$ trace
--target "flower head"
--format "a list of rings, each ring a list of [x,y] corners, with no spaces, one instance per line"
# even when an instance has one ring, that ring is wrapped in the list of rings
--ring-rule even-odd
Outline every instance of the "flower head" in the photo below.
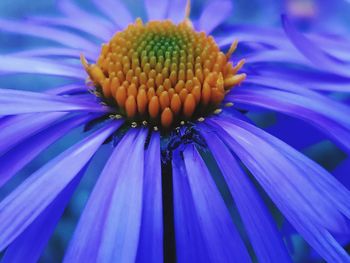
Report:
[[[224,22],[231,10],[231,1],[213,1],[204,7],[199,18],[190,18],[190,6],[184,1],[145,0],[148,19],[146,23],[135,17],[117,0],[94,1],[107,20],[85,11],[68,0],[59,2],[63,17],[42,17],[29,20],[23,28],[21,22],[0,20],[0,28],[5,31],[44,38],[58,42],[58,46],[28,50],[1,57],[0,69],[2,74],[19,74],[54,75],[68,80],[70,84],[42,92],[0,89],[0,164],[0,186],[4,187],[11,178],[53,143],[77,127],[85,127],[80,133],[83,138],[43,165],[3,199],[0,204],[0,251],[6,250],[2,260],[10,262],[37,261],[70,199],[94,156],[98,157],[101,144],[107,144],[110,152],[77,225],[64,258],[64,262],[167,262],[176,260],[180,262],[251,262],[255,257],[262,262],[292,262],[292,251],[288,250],[281,233],[264,200],[269,198],[283,215],[308,243],[328,262],[349,262],[350,257],[332,235],[349,232],[350,192],[322,167],[286,143],[256,126],[250,112],[273,111],[305,121],[320,130],[346,152],[350,149],[349,107],[317,91],[349,91],[350,76],[344,65],[349,65],[348,42],[343,39],[327,39],[322,34],[306,37],[297,31],[286,17],[282,16],[284,30],[229,25]],[[234,204],[238,215],[233,216],[228,207]],[[260,185],[263,190],[258,190],[254,183]],[[241,224],[238,230],[236,217]]]

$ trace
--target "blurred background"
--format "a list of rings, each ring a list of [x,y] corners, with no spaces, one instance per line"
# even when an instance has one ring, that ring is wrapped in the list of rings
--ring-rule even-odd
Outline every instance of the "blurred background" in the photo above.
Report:
[[[314,32],[341,35],[350,38],[350,0],[233,0],[233,10],[232,15],[226,23],[231,24],[244,24],[267,27],[281,27],[280,14],[284,13],[288,14],[292,21],[304,32]],[[303,123],[281,115],[273,114],[251,114],[250,117],[261,127],[298,148],[311,158],[318,162],[340,179],[345,185],[350,186],[348,177],[350,169],[350,161],[346,154],[339,149],[322,135],[314,129],[309,127]],[[40,262],[61,262],[65,250],[71,237],[78,219],[96,179],[111,151],[111,147],[104,145],[92,161],[87,173],[75,194],[47,247]],[[56,0],[37,0],[33,1],[21,0],[0,0],[0,18],[22,20],[34,15],[58,16],[59,12],[55,6]],[[81,137],[82,129],[76,129],[43,152],[31,164],[27,166],[0,191],[0,200],[5,196],[25,178],[30,174],[35,171],[43,164],[71,145]],[[295,262],[322,262],[309,246],[296,234],[291,226],[285,221],[271,203],[271,208],[292,253]],[[60,78],[48,77],[36,77],[29,75],[16,75],[12,76],[0,76],[0,88],[7,88],[35,90],[40,91],[63,84],[68,83]],[[52,43],[34,38],[0,32],[0,55],[15,52],[30,47],[39,47]],[[145,17],[145,11],[141,0],[123,0],[135,16]],[[204,0],[192,0],[192,9],[191,16],[197,17],[205,4],[211,2]],[[291,136],[289,131],[291,127],[297,127],[302,131],[299,137]],[[88,10],[95,12],[89,1],[75,1]],[[347,247],[348,240],[341,237],[337,238]],[[307,143],[303,143],[303,137],[311,138]]]

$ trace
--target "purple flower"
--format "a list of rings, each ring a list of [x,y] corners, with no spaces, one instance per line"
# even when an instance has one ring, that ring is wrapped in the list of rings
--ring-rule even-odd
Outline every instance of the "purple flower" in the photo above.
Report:
[[[203,7],[199,17],[189,19],[189,5],[184,1],[145,0],[147,20],[160,20],[148,24],[136,19],[119,0],[92,1],[104,17],[86,11],[67,0],[57,3],[63,16],[29,18],[25,21],[0,20],[0,30],[52,40],[58,44],[1,56],[0,71],[2,75],[24,73],[62,77],[71,84],[42,92],[0,89],[0,187],[48,147],[76,127],[85,126],[84,140],[77,142],[29,176],[0,203],[0,251],[5,250],[3,262],[33,262],[37,261],[92,158],[104,142],[114,149],[100,175],[81,216],[65,256],[64,262],[159,262],[163,261],[194,262],[252,262],[252,253],[248,253],[247,244],[251,245],[259,262],[292,262],[292,257],[277,226],[253,182],[257,182],[285,217],[308,243],[328,262],[349,262],[350,258],[333,236],[349,232],[350,192],[322,167],[289,145],[256,126],[246,113],[256,111],[274,111],[300,119],[320,130],[346,152],[350,150],[350,108],[338,101],[332,100],[328,94],[334,92],[350,92],[349,41],[341,37],[330,38],[315,34],[304,36],[296,30],[286,16],[282,16],[283,30],[225,24],[231,12],[231,1],[213,1]],[[223,196],[227,188],[235,203],[247,240],[239,232]],[[82,53],[84,68],[78,61]],[[240,44],[235,53],[236,43],[237,38]]]

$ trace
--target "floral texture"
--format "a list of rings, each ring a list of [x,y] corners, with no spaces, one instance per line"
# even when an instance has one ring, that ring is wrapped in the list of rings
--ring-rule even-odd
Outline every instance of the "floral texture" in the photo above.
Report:
[[[318,34],[302,35],[285,15],[281,15],[282,29],[226,24],[232,10],[232,1],[211,1],[203,7],[199,15],[192,17],[190,3],[185,1],[147,0],[143,2],[147,17],[139,19],[118,0],[92,0],[95,10],[90,12],[69,0],[57,2],[61,15],[57,17],[45,16],[31,17],[24,21],[0,19],[0,31],[50,40],[46,46],[0,56],[0,75],[26,74],[57,76],[69,84],[35,93],[35,83],[30,83],[31,91],[0,88],[0,187],[4,187],[14,176],[51,145],[76,128],[83,127],[82,138],[28,176],[0,202],[0,251],[4,251],[2,262],[34,262],[38,260],[91,161],[104,143],[112,149],[85,206],[64,257],[64,262],[243,262],[292,262],[293,254],[266,203],[273,203],[283,216],[320,256],[329,262],[350,262],[350,257],[336,239],[339,234],[349,234],[350,192],[322,167],[282,140],[270,134],[256,124],[252,113],[276,112],[298,119],[320,131],[346,153],[350,151],[350,108],[330,95],[350,92],[350,42],[344,38]],[[234,203],[234,213],[229,208],[229,202]]]

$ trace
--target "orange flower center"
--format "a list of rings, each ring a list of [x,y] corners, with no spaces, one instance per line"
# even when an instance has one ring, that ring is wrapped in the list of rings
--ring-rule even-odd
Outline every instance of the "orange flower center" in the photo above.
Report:
[[[235,66],[228,60],[238,44],[234,42],[227,54],[222,53],[214,39],[203,32],[198,33],[186,22],[176,25],[169,21],[154,21],[144,24],[138,18],[135,23],[128,26],[124,31],[116,33],[109,43],[103,45],[101,53],[96,64],[89,65],[83,56],[82,62],[94,85],[101,92],[106,100],[115,106],[116,112],[132,122],[146,122],[166,129],[183,121],[205,116],[215,110],[222,101],[226,93],[245,79],[245,74],[237,74],[238,70],[244,65],[243,59]]]

